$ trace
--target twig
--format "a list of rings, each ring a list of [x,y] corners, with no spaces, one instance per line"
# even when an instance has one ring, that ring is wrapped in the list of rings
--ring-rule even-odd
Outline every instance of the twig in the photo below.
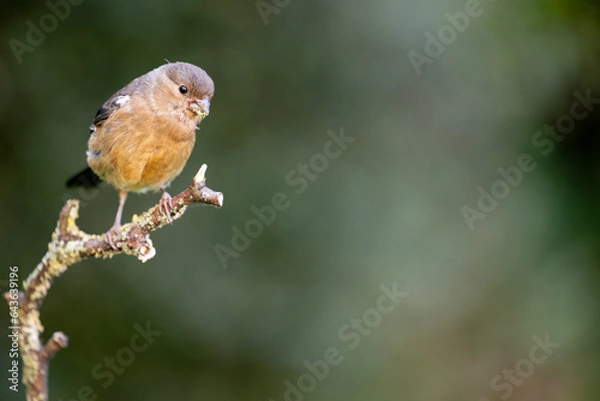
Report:
[[[137,257],[142,263],[155,256],[156,251],[148,234],[170,223],[161,212],[158,204],[138,216],[134,215],[131,223],[121,226],[113,237],[117,250],[113,249],[105,240],[104,236],[88,234],[80,230],[76,224],[78,216],[79,200],[68,200],[60,212],[59,219],[47,252],[41,261],[24,283],[24,292],[19,292],[18,298],[19,306],[18,320],[20,328],[19,345],[23,362],[23,381],[27,388],[27,400],[32,401],[48,401],[48,367],[50,359],[61,349],[68,346],[68,338],[63,332],[55,332],[44,346],[39,336],[44,330],[39,317],[39,310],[54,280],[66,271],[69,266],[88,258],[110,258],[116,254],[123,253]],[[197,173],[189,187],[173,198],[173,209],[171,213],[171,220],[177,220],[183,215],[188,205],[198,203],[213,205],[218,208],[223,205],[223,194],[212,190],[205,186],[205,174],[207,167],[205,163]],[[9,293],[4,293],[6,301],[12,300]]]

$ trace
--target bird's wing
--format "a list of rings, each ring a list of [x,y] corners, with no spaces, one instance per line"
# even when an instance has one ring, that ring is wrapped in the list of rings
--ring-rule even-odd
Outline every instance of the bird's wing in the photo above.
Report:
[[[90,133],[94,133],[98,127],[102,126],[103,123],[117,110],[123,107],[129,102],[131,98],[129,94],[125,90],[121,90],[115,94],[100,107],[96,114],[92,124],[90,127]]]

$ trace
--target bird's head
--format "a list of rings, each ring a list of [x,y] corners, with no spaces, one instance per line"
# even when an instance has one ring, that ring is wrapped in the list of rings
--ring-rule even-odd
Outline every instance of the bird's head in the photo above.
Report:
[[[177,104],[182,105],[187,117],[192,118],[196,125],[210,113],[210,103],[214,94],[214,82],[204,70],[194,65],[183,62],[168,63],[160,68],[164,70],[166,75],[173,84],[169,88],[170,95],[175,98]]]

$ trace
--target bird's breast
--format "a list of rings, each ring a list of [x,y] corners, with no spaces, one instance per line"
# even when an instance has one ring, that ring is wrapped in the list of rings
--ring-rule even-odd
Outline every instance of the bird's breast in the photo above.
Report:
[[[159,135],[159,139],[154,149],[149,155],[144,165],[139,185],[143,186],[143,190],[156,189],[169,185],[170,182],[180,174],[191,154],[195,141],[195,132],[167,132]]]
[[[119,118],[112,118],[96,130],[90,138],[88,146],[88,162],[91,168],[103,179],[116,188],[121,190],[139,192],[158,189],[166,186],[181,173],[192,151],[195,141],[195,127],[173,118],[166,118],[156,115],[151,116],[147,115],[133,114]]]

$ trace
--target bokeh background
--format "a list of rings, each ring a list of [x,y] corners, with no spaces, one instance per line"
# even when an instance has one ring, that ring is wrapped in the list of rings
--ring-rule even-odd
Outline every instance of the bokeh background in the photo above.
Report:
[[[449,24],[444,13],[464,12],[467,1],[333,0],[323,2],[279,1],[265,23],[254,1],[151,1],[85,0],[19,63],[8,43],[13,39],[24,42],[29,19],[37,26],[49,9],[42,0],[4,3],[0,15],[0,243],[3,287],[8,277],[8,266],[17,265],[23,281],[43,256],[64,200],[85,197],[78,224],[87,232],[102,233],[113,223],[117,193],[109,186],[91,194],[65,190],[64,180],[84,167],[89,124],[101,103],[132,79],[169,60],[190,62],[205,68],[217,84],[210,117],[202,123],[194,152],[183,173],[171,186],[173,195],[186,187],[201,164],[208,163],[208,185],[225,193],[224,208],[192,207],[182,219],[152,235],[158,256],[144,264],[125,256],[79,263],[56,281],[41,311],[46,336],[59,329],[69,336],[71,344],[51,361],[50,400],[76,400],[81,387],[90,386],[98,400],[462,400],[597,400],[599,367],[600,113],[595,109],[546,156],[531,143],[535,133],[569,111],[576,91],[600,98],[599,5],[591,1],[482,1],[479,15],[418,74],[406,54],[412,50],[423,54],[427,35]],[[250,207],[266,205],[275,193],[285,193],[292,204],[225,268],[214,251],[218,244],[229,247],[234,227],[242,228],[253,215]],[[468,227],[461,209],[477,207],[479,186],[487,189],[526,152],[537,163],[494,209]],[[128,346],[138,323],[163,332],[105,389],[92,373],[94,366]],[[351,350],[338,331],[376,305],[383,285],[392,286],[410,294]],[[355,139],[300,195],[284,178],[323,149],[329,129]],[[536,335],[561,345],[520,382],[499,390],[490,386],[495,377],[527,360]],[[286,396],[285,381],[295,382],[308,371],[303,362],[322,359],[327,348],[338,347],[344,359],[307,393]],[[125,220],[157,203],[158,193],[128,198]],[[0,400],[24,400],[24,387],[16,395],[2,379]],[[0,360],[4,377],[8,367],[7,336],[2,334]],[[1,307],[0,325],[8,327],[7,308]]]

